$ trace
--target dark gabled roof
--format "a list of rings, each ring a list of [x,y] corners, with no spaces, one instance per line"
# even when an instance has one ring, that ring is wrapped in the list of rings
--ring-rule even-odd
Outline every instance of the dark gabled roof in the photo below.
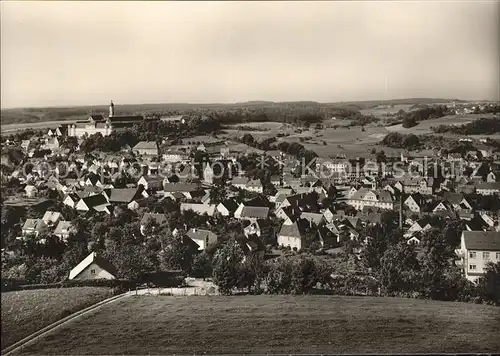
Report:
[[[485,250],[500,251],[500,232],[493,231],[495,232],[487,231],[489,232],[481,231],[464,231],[463,234],[465,245],[468,250]]]
[[[136,149],[151,149],[158,150],[158,146],[156,142],[157,141],[142,141],[138,143],[133,147],[134,151]]]
[[[280,236],[284,236],[300,238],[305,234],[306,230],[306,229],[309,225],[308,221],[304,219],[297,219],[294,223],[289,225],[283,224],[279,233]]]
[[[247,237],[246,244],[250,246],[253,252],[254,251],[264,251],[265,249],[265,247],[263,243],[259,237],[257,235],[253,234]]]
[[[90,208],[95,207],[101,205],[107,205],[109,204],[107,200],[104,195],[100,194],[96,195],[95,195],[82,198],[86,205]]]
[[[89,118],[95,121],[102,121],[104,120],[104,116],[99,114],[91,114]]]
[[[140,190],[137,188],[112,188],[111,191],[109,199],[110,203],[129,203],[138,198],[140,194]]]
[[[496,190],[500,190],[500,182],[490,182],[486,183],[479,183],[476,185],[476,189],[487,189]]]
[[[208,230],[200,229],[191,229],[185,234],[189,237],[194,240],[201,240],[205,241],[206,238],[210,236],[217,236],[216,234]]]
[[[146,175],[141,178],[144,178],[148,184],[149,188],[163,188],[163,184],[164,178],[159,175]]]
[[[269,213],[269,208],[267,207],[262,207],[246,206],[242,208],[241,217],[258,218],[264,219],[268,217]]]
[[[238,204],[232,199],[227,199],[220,203],[228,210],[228,211],[233,212],[237,210],[238,206]]]
[[[82,272],[89,266],[93,263],[97,264],[100,267],[111,274],[115,277],[117,276],[117,271],[115,267],[107,260],[99,256],[94,252],[93,252],[83,260],[74,268],[70,272],[70,279],[72,279],[79,275]]]
[[[108,118],[108,120],[112,123],[119,123],[132,122],[145,120],[144,119],[142,115],[131,115],[129,116],[113,116]]]
[[[444,192],[443,195],[444,200],[452,204],[460,204],[464,198],[463,194],[450,192]]]
[[[164,186],[164,192],[193,192],[198,190],[198,184],[192,183],[165,183]]]

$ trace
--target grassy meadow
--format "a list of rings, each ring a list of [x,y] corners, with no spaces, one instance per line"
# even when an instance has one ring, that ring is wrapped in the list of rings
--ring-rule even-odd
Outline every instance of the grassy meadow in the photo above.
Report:
[[[110,288],[101,287],[75,287],[73,288],[41,289],[37,290],[30,290],[1,293],[1,333],[2,349],[16,342],[38,330],[71,314],[112,296]]]
[[[131,296],[105,306],[95,313],[84,316],[20,351],[24,354],[79,355],[111,354],[118,355],[173,354],[314,353],[361,353],[490,352],[500,351],[500,314],[498,308],[490,306],[410,299],[330,296],[261,296],[205,297]]]

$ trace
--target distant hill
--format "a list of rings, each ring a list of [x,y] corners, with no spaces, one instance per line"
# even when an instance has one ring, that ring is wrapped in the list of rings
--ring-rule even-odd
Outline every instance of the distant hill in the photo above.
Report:
[[[455,99],[431,98],[404,98],[402,99],[379,100],[361,101],[333,102],[332,105],[335,105],[351,107],[357,107],[361,109],[367,109],[379,106],[380,105],[410,105],[431,104],[451,102],[463,103],[468,101],[467,100]]]
[[[131,115],[136,114],[164,113],[167,114],[184,114],[194,112],[198,112],[205,110],[234,110],[244,108],[250,108],[255,109],[272,107],[293,110],[297,108],[303,109],[320,107],[357,110],[369,109],[380,105],[425,104],[439,103],[455,101],[458,102],[464,102],[463,100],[453,99],[419,98],[411,98],[407,99],[378,100],[364,101],[353,101],[329,103],[321,103],[313,101],[298,101],[284,102],[262,101],[251,101],[239,103],[213,103],[209,104],[183,103],[128,104],[122,105],[118,103],[116,107],[117,114]],[[87,106],[63,107],[1,109],[1,124],[5,125],[9,124],[30,123],[53,121],[83,120],[93,113],[97,113],[106,114],[108,110],[108,105],[91,105]]]

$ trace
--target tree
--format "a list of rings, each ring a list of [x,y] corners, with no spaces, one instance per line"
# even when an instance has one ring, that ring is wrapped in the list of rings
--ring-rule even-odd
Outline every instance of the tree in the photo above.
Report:
[[[191,270],[193,277],[198,278],[203,278],[203,280],[212,275],[212,262],[210,256],[205,252],[203,252],[199,254],[199,255],[195,257]]]
[[[494,264],[490,262],[486,267],[485,270],[484,276],[480,277],[478,281],[478,291],[481,298],[485,301],[496,305],[500,305],[500,261]]]
[[[301,257],[293,263],[292,274],[292,280],[291,278],[292,292],[295,294],[304,294],[309,292],[316,286],[317,282],[317,271],[316,262],[313,258],[309,257]]]
[[[214,256],[213,261],[213,281],[219,289],[219,293],[226,295],[231,294],[233,288],[237,286],[242,263],[244,255],[238,242],[232,237],[224,246],[223,248],[218,250]]]
[[[405,128],[410,128],[417,125],[417,122],[415,118],[411,116],[405,116],[403,119],[402,123],[402,127]]]
[[[174,238],[171,242],[163,251],[161,258],[161,268],[164,270],[181,270],[188,274],[191,272],[191,268],[193,263],[196,251],[191,245],[184,244],[182,239],[178,238]]]
[[[241,265],[238,278],[238,288],[247,288],[249,293],[256,292],[260,291],[260,286],[262,279],[262,261],[258,254],[250,254]]]
[[[420,259],[421,271],[421,278],[420,289],[422,294],[432,299],[447,300],[455,300],[459,291],[451,288],[451,284],[456,285],[456,281],[452,281],[455,277],[455,273],[458,269],[454,263],[455,255],[454,250],[454,246],[450,245],[447,239],[449,232],[444,232],[438,229],[432,229],[425,234],[422,239],[421,246],[423,253]]]
[[[380,266],[379,277],[381,285],[384,289],[384,290],[390,294],[394,292],[409,292],[414,291],[418,285],[418,277],[419,265],[414,244],[408,244],[404,241],[402,241],[397,244],[389,247],[383,255],[380,261]]]

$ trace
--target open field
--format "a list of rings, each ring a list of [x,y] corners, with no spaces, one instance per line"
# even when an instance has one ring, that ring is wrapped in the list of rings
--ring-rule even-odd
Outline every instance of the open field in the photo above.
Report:
[[[1,125],[1,134],[4,135],[14,134],[14,133],[28,129],[33,129],[37,130],[42,129],[56,128],[62,124],[67,124],[74,123],[76,120],[67,120],[63,121],[57,120],[59,121],[46,121],[30,123],[25,123],[13,124]]]
[[[391,114],[395,114],[401,110],[408,112],[413,105],[414,104],[398,104],[393,106],[389,106],[381,105],[373,108],[369,108],[360,110],[361,114],[366,115],[372,115],[378,118],[383,119],[387,118],[387,115]]]
[[[339,127],[335,129],[331,127],[319,130],[311,128],[300,133],[295,131],[299,128],[289,125],[270,122],[257,123],[262,127],[268,127],[269,131],[251,131],[240,129],[226,129],[226,137],[239,136],[249,133],[257,139],[263,139],[271,137],[276,137],[278,133],[284,133],[290,135],[283,137],[277,137],[277,142],[283,141],[290,142],[297,142],[303,145],[307,149],[315,151],[321,157],[329,157],[339,155],[344,155],[348,158],[354,158],[361,155],[366,156],[372,148],[382,149],[387,153],[398,150],[385,147],[380,147],[376,145],[390,132],[385,128],[377,125],[365,125],[364,130],[359,126],[349,127]],[[346,120],[335,120],[341,123]]]
[[[468,304],[392,298],[321,296],[262,296],[206,297],[131,296],[104,307],[97,312],[83,317],[62,328],[21,351],[25,354],[81,355],[86,354],[200,354],[205,352],[210,354],[275,353],[363,353],[482,352],[500,351],[500,313],[497,307]]]
[[[1,333],[2,349],[40,329],[79,310],[105,299],[111,296],[111,289],[102,287],[76,287],[74,288],[65,288],[30,290],[9,292],[1,294],[1,314],[2,318],[1,325],[2,330]]]
[[[391,132],[398,132],[408,134],[433,134],[431,127],[435,126],[444,125],[455,125],[457,126],[466,124],[474,121],[481,118],[490,118],[494,116],[494,114],[469,114],[465,115],[450,115],[435,119],[428,120],[422,121],[416,126],[409,128],[403,128],[401,124],[387,127],[387,130]]]

